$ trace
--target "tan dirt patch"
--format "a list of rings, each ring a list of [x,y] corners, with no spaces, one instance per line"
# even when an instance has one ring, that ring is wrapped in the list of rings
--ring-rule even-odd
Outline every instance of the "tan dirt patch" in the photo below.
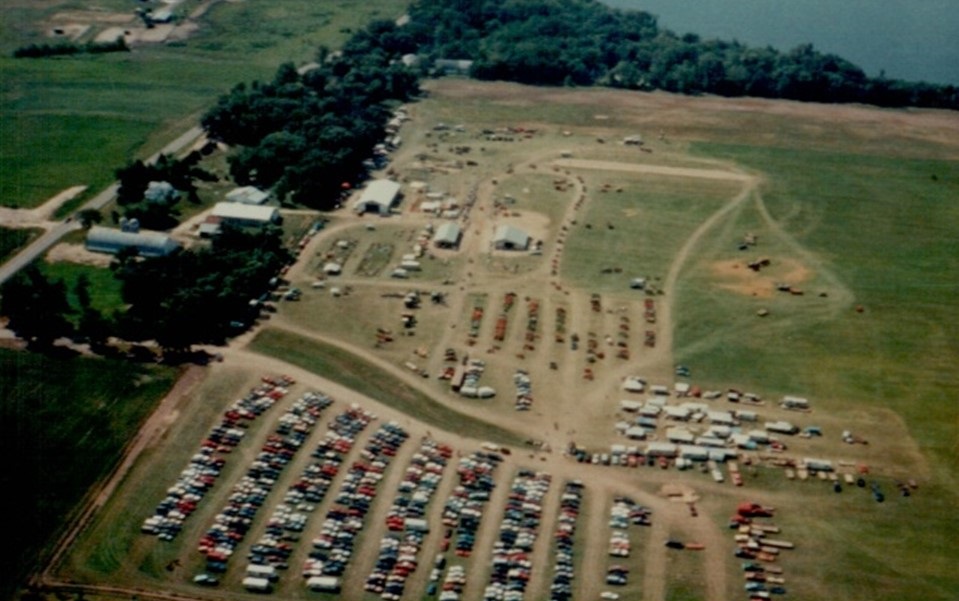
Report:
[[[46,255],[46,260],[51,263],[62,262],[68,262],[99,267],[109,267],[112,260],[112,255],[88,251],[82,244],[60,243],[51,248]]]
[[[776,294],[776,283],[782,283],[791,286],[798,286],[812,278],[812,271],[797,260],[773,258],[769,267],[765,267],[758,271],[754,271],[747,266],[748,261],[740,259],[714,262],[710,267],[711,271],[718,281],[716,285],[721,288],[741,295],[762,298],[769,298]]]

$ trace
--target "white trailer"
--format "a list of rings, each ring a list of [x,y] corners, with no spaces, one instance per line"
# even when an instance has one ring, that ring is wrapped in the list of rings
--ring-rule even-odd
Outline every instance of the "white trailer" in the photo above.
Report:
[[[248,576],[242,580],[242,586],[249,591],[256,592],[269,592],[271,589],[271,583],[269,579],[265,578]]]
[[[314,592],[330,592],[335,593],[340,591],[341,584],[339,578],[328,576],[312,576],[307,581],[307,587]]]

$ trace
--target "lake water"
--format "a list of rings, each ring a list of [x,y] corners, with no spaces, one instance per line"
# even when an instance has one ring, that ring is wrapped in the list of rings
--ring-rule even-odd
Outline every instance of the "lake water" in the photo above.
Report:
[[[789,50],[803,43],[812,43],[817,50],[838,55],[858,65],[870,76],[877,76],[882,69],[889,78],[959,85],[959,0],[601,0],[606,4],[614,7],[648,12],[657,16],[660,26],[680,34],[691,32],[705,38],[734,39],[751,46],[772,46],[780,50]]]

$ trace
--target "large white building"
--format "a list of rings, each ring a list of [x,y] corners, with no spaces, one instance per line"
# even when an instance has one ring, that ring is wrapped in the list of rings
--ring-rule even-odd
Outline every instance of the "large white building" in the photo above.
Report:
[[[360,197],[356,202],[353,207],[356,213],[361,214],[371,212],[383,215],[388,215],[399,196],[400,184],[391,180],[381,179],[370,182],[363,191]]]
[[[277,224],[281,222],[280,210],[275,207],[251,205],[231,202],[221,202],[216,204],[211,212],[211,216],[217,219],[222,223],[228,223],[241,226]]]
[[[116,229],[98,226],[92,226],[88,232],[85,246],[89,251],[114,254],[123,249],[131,247],[136,248],[140,256],[147,257],[157,257],[170,255],[180,249],[181,245],[168,235],[161,232],[149,231],[123,231]]]

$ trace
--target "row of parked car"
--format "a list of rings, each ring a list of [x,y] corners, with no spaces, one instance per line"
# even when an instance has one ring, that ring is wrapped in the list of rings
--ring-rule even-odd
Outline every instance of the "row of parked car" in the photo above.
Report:
[[[629,557],[631,552],[631,545],[628,528],[631,524],[647,526],[651,525],[651,510],[637,503],[628,497],[618,496],[614,500],[610,513],[609,525],[611,529],[608,553],[611,557],[624,558]]]
[[[536,540],[540,524],[543,500],[548,491],[552,478],[549,473],[521,469],[513,479],[500,526],[498,539],[494,541],[490,582],[483,594],[484,601],[522,601],[532,570],[531,554]]]
[[[397,601],[402,597],[408,577],[415,571],[418,565],[418,556],[429,530],[426,514],[429,504],[438,486],[448,460],[452,455],[452,448],[424,437],[417,452],[412,457],[386,517],[386,522],[389,533],[381,540],[378,559],[365,584],[365,590],[379,595],[386,601]]]
[[[442,523],[452,531],[443,540],[440,550],[445,551],[449,548],[451,535],[455,531],[455,554],[460,557],[470,557],[485,507],[495,486],[494,472],[502,460],[502,456],[494,452],[480,451],[461,458],[458,464],[457,471],[459,482],[450,495],[444,507]]]
[[[527,371],[520,369],[514,373],[514,383],[516,390],[515,410],[520,411],[525,411],[529,410],[533,402],[532,389],[532,385],[530,377]]]
[[[206,559],[206,572],[211,573],[223,573],[236,548],[243,540],[250,529],[258,512],[275,486],[285,466],[290,463],[307,440],[322,411],[332,403],[329,398],[317,393],[307,393],[292,404],[278,421],[274,432],[269,435],[244,474],[233,488],[226,503],[198,543],[198,550]],[[287,554],[292,551],[292,547],[284,543],[283,552]],[[265,565],[267,561],[265,556],[260,560]]]
[[[313,547],[310,557],[309,569],[314,571],[318,568],[322,576],[342,576],[352,556],[356,539],[364,527],[364,521],[377,495],[377,488],[390,462],[409,435],[401,426],[393,421],[381,425],[361,451],[360,458],[351,465],[341,484],[333,505],[328,511],[319,536],[312,541]]]
[[[356,405],[351,405],[328,423],[328,429],[312,454],[313,461],[308,464],[301,475],[290,487],[290,492],[298,494],[308,503],[314,507],[325,499],[347,455],[354,446],[357,438],[373,420],[375,416]],[[304,563],[302,574],[308,583],[315,578],[323,578],[322,562],[319,558],[319,552],[315,550],[316,556],[311,555]]]
[[[141,532],[157,536],[160,540],[171,541],[179,534],[185,521],[195,510],[208,491],[212,488],[226,463],[225,454],[229,454],[243,438],[251,422],[284,397],[293,383],[292,379],[264,377],[262,382],[247,393],[244,397],[233,402],[221,417],[219,422],[210,430],[201,445],[156,507],[153,515],[146,518],[141,527]]]
[[[550,589],[550,601],[569,601],[573,595],[572,582],[574,578],[573,555],[573,545],[576,526],[582,501],[583,487],[582,483],[578,481],[570,481],[565,483],[560,502],[560,509],[554,539],[555,543],[553,577]]]
[[[305,528],[311,513],[315,508],[315,502],[307,499],[303,491],[291,486],[285,494],[283,501],[275,507],[260,538],[251,548],[248,558],[250,565],[270,566],[281,569],[289,568],[287,561],[294,547],[289,543],[297,542],[301,533]],[[276,433],[280,435],[291,435],[298,433],[308,436],[315,422],[303,419],[302,408],[295,405],[292,411],[288,411],[280,418]],[[313,411],[317,408],[326,409],[332,404],[332,399],[318,393],[311,393],[304,398],[309,400]]]

